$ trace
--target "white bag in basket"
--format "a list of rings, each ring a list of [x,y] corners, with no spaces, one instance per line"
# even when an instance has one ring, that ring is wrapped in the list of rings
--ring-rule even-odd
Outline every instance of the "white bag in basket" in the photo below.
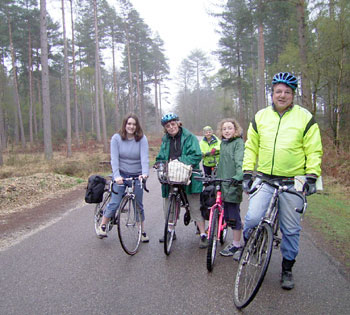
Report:
[[[189,185],[192,171],[192,167],[191,165],[187,165],[177,160],[174,160],[168,163],[168,180],[171,182],[182,183],[188,185]]]

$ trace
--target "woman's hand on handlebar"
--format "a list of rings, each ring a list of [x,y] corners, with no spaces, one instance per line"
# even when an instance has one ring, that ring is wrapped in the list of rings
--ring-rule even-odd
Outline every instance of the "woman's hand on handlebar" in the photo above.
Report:
[[[114,179],[114,182],[118,184],[118,185],[122,185],[123,183],[123,177],[118,177]]]

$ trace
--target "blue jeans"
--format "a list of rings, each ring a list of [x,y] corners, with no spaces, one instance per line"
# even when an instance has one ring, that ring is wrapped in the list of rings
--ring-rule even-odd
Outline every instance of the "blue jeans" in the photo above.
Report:
[[[114,217],[117,210],[123,197],[127,184],[127,183],[123,185],[119,185],[116,183],[114,183],[113,186],[114,191],[117,191],[118,195],[112,192],[111,199],[106,208],[104,214],[105,217],[110,218]],[[143,189],[141,189],[140,184],[138,180],[136,180],[135,185],[135,195],[136,205],[140,210],[141,215],[141,219],[142,223],[145,220],[143,204]],[[121,176],[124,178],[131,177],[131,175],[130,174],[126,174],[121,172]]]
[[[280,228],[282,235],[281,252],[284,259],[291,260],[295,260],[299,250],[299,241],[301,228],[300,223],[301,219],[301,215],[295,211],[295,208],[302,208],[302,200],[297,196],[287,193],[283,193],[279,195],[279,212]],[[250,197],[248,211],[245,217],[245,221],[243,231],[244,238],[248,239],[250,231],[253,228],[257,225],[265,214],[269,205],[270,200],[273,194],[274,188],[266,184],[262,184],[261,188]]]

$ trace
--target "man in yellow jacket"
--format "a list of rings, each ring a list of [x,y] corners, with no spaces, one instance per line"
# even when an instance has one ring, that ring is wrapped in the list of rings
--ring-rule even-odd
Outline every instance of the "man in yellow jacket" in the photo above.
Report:
[[[316,179],[321,173],[321,160],[323,152],[319,127],[311,113],[304,108],[294,104],[294,97],[298,82],[294,75],[286,72],[282,72],[275,75],[272,82],[272,105],[257,112],[248,129],[243,162],[243,190],[248,193],[253,183],[253,172],[257,170],[257,177],[274,178],[290,178],[299,175],[306,175],[306,195],[316,193]],[[289,290],[295,286],[292,274],[292,268],[299,250],[299,240],[301,228],[300,223],[300,214],[294,210],[296,204],[301,203],[297,196],[289,194],[281,194],[279,200],[279,209],[280,227],[282,234],[281,252],[283,257],[282,265],[281,284],[282,288]],[[264,184],[257,192],[250,196],[248,211],[245,218],[243,231],[244,239],[248,239],[251,229],[257,225],[267,210],[273,188],[268,185]]]
[[[206,175],[211,175],[212,173],[212,168],[216,166],[218,164],[219,160],[220,146],[221,142],[219,138],[217,138],[213,133],[213,129],[209,126],[207,126],[203,128],[203,133],[204,137],[203,138],[200,142],[200,148],[202,153],[203,161],[203,168]]]

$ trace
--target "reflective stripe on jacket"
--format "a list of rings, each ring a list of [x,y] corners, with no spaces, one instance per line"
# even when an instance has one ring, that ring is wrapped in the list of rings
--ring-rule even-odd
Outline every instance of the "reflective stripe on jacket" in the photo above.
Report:
[[[292,177],[297,175],[314,174],[318,176],[321,174],[321,159],[323,153],[320,132],[318,125],[315,121],[311,113],[298,105],[295,105],[281,116],[270,106],[263,109],[258,112],[249,126],[245,146],[243,165],[243,170],[247,170],[254,171],[258,162],[257,171],[270,175]]]

